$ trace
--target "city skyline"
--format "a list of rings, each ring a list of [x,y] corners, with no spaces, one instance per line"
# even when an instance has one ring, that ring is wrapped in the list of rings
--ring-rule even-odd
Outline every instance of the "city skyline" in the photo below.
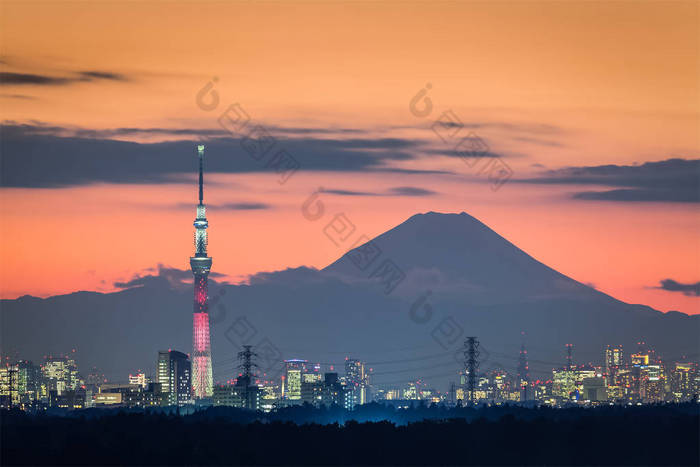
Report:
[[[342,366],[302,359],[284,360],[284,372],[267,377],[259,372],[256,360],[260,356],[247,345],[238,355],[241,372],[231,380],[216,383],[207,403],[215,406],[226,405],[268,412],[293,405],[340,406],[348,410],[374,402],[417,400],[450,405],[499,405],[511,403],[535,403],[559,407],[576,405],[657,403],[696,400],[700,387],[697,354],[671,358],[660,355],[646,342],[638,342],[635,350],[625,351],[622,345],[607,345],[596,362],[580,363],[573,359],[573,345],[566,344],[566,356],[545,379],[523,375],[523,350],[510,365],[491,364],[480,352],[476,354],[473,403],[470,394],[468,339],[464,344],[464,359],[462,369],[452,374],[448,391],[436,389],[425,383],[417,370],[400,384],[373,383],[373,370],[367,362],[346,357]],[[4,407],[18,406],[28,410],[43,406],[64,408],[109,407],[148,407],[187,406],[200,403],[192,383],[191,361],[187,354],[171,349],[159,352],[155,369],[151,374],[140,372],[128,375],[128,380],[109,381],[94,367],[86,379],[78,368],[75,350],[64,356],[46,356],[40,367],[24,359],[11,363],[6,355],[0,368],[0,401]],[[344,366],[344,375],[337,371]]]

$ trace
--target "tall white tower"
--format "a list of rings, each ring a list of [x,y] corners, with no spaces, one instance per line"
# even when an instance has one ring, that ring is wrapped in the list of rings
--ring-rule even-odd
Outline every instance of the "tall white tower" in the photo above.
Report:
[[[203,171],[204,145],[198,145],[199,167],[199,201],[196,218],[194,222],[195,232],[194,239],[195,255],[189,259],[194,276],[194,303],[193,328],[192,379],[192,390],[194,399],[210,398],[213,394],[213,380],[211,356],[210,330],[208,308],[208,276],[212,263],[212,258],[208,256],[207,251],[208,238],[207,234],[208,222],[206,218],[206,210],[203,200]]]

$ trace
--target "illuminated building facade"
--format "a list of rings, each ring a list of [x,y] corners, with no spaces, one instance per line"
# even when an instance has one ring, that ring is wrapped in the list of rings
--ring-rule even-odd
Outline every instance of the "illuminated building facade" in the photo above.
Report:
[[[607,386],[616,386],[618,382],[617,379],[617,372],[624,366],[623,349],[623,345],[614,346],[608,345],[605,351],[604,357],[605,375]]]
[[[9,408],[17,404],[18,400],[15,389],[16,385],[15,381],[16,377],[16,366],[7,364],[0,368],[0,407],[5,408]]]
[[[285,399],[295,401],[301,401],[302,398],[301,389],[303,375],[307,372],[306,368],[307,364],[306,360],[295,359],[285,360],[285,372],[283,386],[283,395]]]
[[[158,382],[160,391],[166,394],[163,401],[167,405],[177,405],[179,406],[191,403],[192,397],[191,363],[189,357],[184,353],[172,350],[159,352],[156,368],[156,384]]]
[[[552,394],[556,397],[565,400],[570,399],[576,390],[576,375],[574,371],[567,368],[553,371],[553,385]]]
[[[129,384],[135,386],[139,386],[143,388],[146,388],[148,384],[148,379],[145,374],[146,373],[139,372],[135,374],[129,374]]]
[[[366,404],[368,402],[367,398],[368,382],[368,376],[365,371],[365,364],[358,360],[346,358],[345,363],[346,382],[348,387],[352,394],[353,402],[353,406]]]
[[[257,385],[247,385],[239,380],[236,384],[218,385],[214,387],[213,402],[213,406],[227,406],[241,408],[245,408],[251,410],[262,410],[262,399],[263,393]]]
[[[692,399],[700,390],[697,364],[690,362],[675,362],[672,368],[671,382],[670,386],[672,391],[673,399],[677,401],[684,401]]]
[[[13,406],[18,406],[25,408],[36,405],[42,399],[42,389],[46,390],[45,380],[42,375],[41,368],[28,361],[20,360],[17,363],[0,368],[0,396],[7,396],[7,400]]]
[[[211,355],[210,330],[208,307],[208,276],[212,263],[212,258],[207,255],[208,236],[207,231],[208,225],[205,206],[203,202],[203,171],[204,145],[198,145],[199,167],[199,203],[196,210],[194,245],[195,245],[195,255],[189,259],[194,278],[193,346],[192,361],[192,384],[193,398],[198,399],[212,398],[213,393],[213,379]]]
[[[67,356],[59,357],[47,357],[42,368],[43,377],[47,380],[46,381],[48,391],[53,391],[59,396],[63,395],[66,391],[74,391],[85,383],[80,378],[75,360]]]

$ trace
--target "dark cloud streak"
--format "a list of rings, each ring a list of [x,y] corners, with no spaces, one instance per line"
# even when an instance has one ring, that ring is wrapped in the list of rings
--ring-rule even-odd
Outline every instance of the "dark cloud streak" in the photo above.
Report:
[[[2,142],[1,181],[3,187],[60,187],[100,183],[171,183],[191,174],[195,171],[194,141],[177,141],[153,143],[139,143],[96,138],[57,136],[75,130],[52,126],[10,123],[1,126]],[[294,138],[277,138],[277,150],[285,149],[299,162],[302,171],[358,172],[437,173],[433,171],[410,170],[390,167],[391,163],[413,160],[421,141],[393,138],[328,138],[298,137]],[[239,138],[211,138],[206,143],[208,148],[207,173],[266,173],[265,163],[251,158],[241,146]]]
[[[547,171],[537,178],[513,180],[522,183],[576,185],[595,185],[613,187],[616,189],[601,191],[586,191],[578,192],[573,195],[573,199],[630,202],[671,202],[694,203],[700,202],[700,159],[692,160],[676,158],[630,166],[613,165],[574,167]]]
[[[271,205],[265,203],[253,202],[239,202],[237,203],[226,203],[218,205],[211,205],[210,207],[215,209],[230,210],[265,210],[273,208]]]
[[[187,286],[191,286],[193,277],[191,271],[186,269],[179,269],[161,264],[158,264],[157,268],[148,268],[142,273],[135,274],[132,278],[127,281],[120,281],[114,282],[113,286],[122,289],[128,289],[138,287],[164,285],[169,288],[182,288]],[[222,273],[210,272],[209,276],[213,278],[221,277],[225,277]]]
[[[90,82],[102,80],[111,81],[127,81],[127,77],[122,74],[110,72],[90,70],[91,71],[82,71],[76,72],[70,76],[53,76],[28,73],[6,72],[0,72],[0,86],[34,85],[37,86],[56,86],[72,84],[82,82]]]
[[[700,296],[700,281],[693,284],[686,284],[680,283],[672,279],[665,279],[660,281],[660,286],[657,288],[671,292],[680,292],[687,296],[694,296],[696,297]]]
[[[433,191],[417,187],[404,186],[399,187],[395,187],[390,189],[390,194],[394,195],[403,196],[431,196],[437,193]]]
[[[418,187],[404,186],[393,187],[382,193],[378,192],[368,192],[339,189],[324,189],[323,193],[342,196],[417,196],[431,196],[437,194],[436,192]]]

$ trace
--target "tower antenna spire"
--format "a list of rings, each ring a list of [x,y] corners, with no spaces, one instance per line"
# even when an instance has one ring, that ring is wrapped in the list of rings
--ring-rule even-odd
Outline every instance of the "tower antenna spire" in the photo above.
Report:
[[[199,166],[199,204],[202,205],[203,203],[203,165],[204,153],[205,145],[198,145],[197,150],[198,148]]]

